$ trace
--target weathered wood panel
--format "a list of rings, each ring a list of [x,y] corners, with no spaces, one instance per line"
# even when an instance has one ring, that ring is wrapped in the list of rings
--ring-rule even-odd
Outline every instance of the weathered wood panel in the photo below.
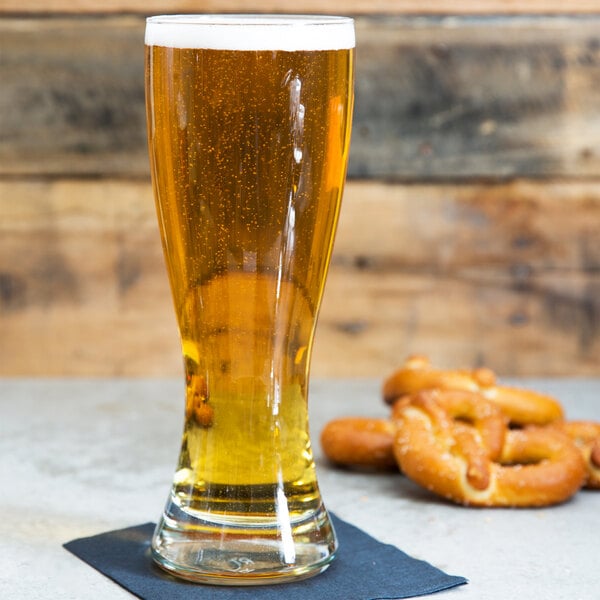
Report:
[[[506,19],[362,17],[357,20],[358,50],[354,130],[349,169],[349,177],[394,180],[536,177],[596,177],[600,168],[600,16]],[[58,175],[147,177],[143,91],[143,18],[129,16],[107,18],[21,18],[0,20],[0,132],[0,176]]]
[[[568,176],[596,176],[600,168],[600,116],[597,109],[600,102],[600,21],[571,19],[441,20],[439,24],[409,19],[382,19],[358,22],[359,39],[356,90],[357,97],[350,171],[354,177],[419,179],[487,177],[496,178],[520,176],[545,177]]]
[[[413,0],[344,3],[304,1],[293,10],[365,14],[357,19],[357,100],[348,189],[315,349],[314,375],[381,377],[411,352],[424,352],[444,366],[487,364],[507,375],[599,375],[600,361],[600,16],[546,16],[553,11],[595,12],[598,3],[480,1],[419,5]],[[143,14],[179,10],[244,10],[241,0],[168,3],[136,0],[25,2],[0,0],[0,12],[27,13],[0,21],[0,375],[178,375],[180,364],[175,323],[163,264],[148,179],[143,90]],[[390,15],[438,13],[546,12],[536,18],[402,17]],[[252,10],[288,10],[290,5],[260,0]],[[387,186],[374,180],[403,182]]]
[[[249,8],[246,0],[103,0],[28,0],[20,2],[16,0],[0,0],[0,11],[21,13],[28,12],[96,13],[101,12],[137,12],[146,14],[186,12],[247,12],[249,9],[256,12],[298,12],[361,14],[525,14],[539,13],[543,14],[586,13],[600,12],[600,3],[596,0],[510,0],[464,0],[457,2],[450,0],[431,0],[424,2],[417,0],[313,0],[298,0],[292,4],[283,0],[254,0]]]
[[[317,338],[313,375],[381,377],[411,352],[426,352],[439,364],[451,366],[485,364],[509,375],[598,375],[600,371],[600,189],[596,183],[520,182],[502,185],[391,185],[353,182],[348,186]],[[149,184],[141,182],[59,181],[49,182],[0,181],[0,375],[178,375],[180,367],[176,328],[163,264]]]
[[[506,374],[535,375],[600,374],[600,187],[596,183],[518,182],[504,185],[408,186],[356,183],[349,187],[342,214],[332,270],[323,308],[315,360],[327,374],[373,374],[394,368],[406,353],[423,352],[445,366],[487,364]]]
[[[80,174],[145,175],[148,171],[143,80],[143,25],[140,18],[126,18],[108,19],[21,19],[0,21],[0,79],[3,83],[0,87],[0,175]]]
[[[54,183],[36,182],[0,182],[0,373],[14,375],[163,375],[176,372],[180,366],[178,342],[150,188],[147,184],[112,182],[60,181]]]

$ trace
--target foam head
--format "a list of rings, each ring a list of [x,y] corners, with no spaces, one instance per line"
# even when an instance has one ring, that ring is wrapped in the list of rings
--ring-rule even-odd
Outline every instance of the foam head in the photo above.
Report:
[[[352,18],[329,16],[280,15],[165,15],[148,18],[146,22],[145,45],[152,46],[230,50],[280,50],[284,51],[315,50],[332,50],[349,49],[355,46],[354,22]]]

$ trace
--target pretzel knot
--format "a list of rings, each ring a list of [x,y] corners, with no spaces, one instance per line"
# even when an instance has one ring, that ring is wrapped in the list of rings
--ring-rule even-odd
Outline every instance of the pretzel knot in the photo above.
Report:
[[[580,449],[587,467],[587,477],[584,487],[590,489],[600,489],[600,423],[588,421],[568,421],[555,426],[563,431],[574,441],[576,446]]]
[[[427,358],[422,356],[413,356],[408,359],[403,366],[386,379],[383,386],[383,396],[386,404],[392,404],[405,395],[412,394],[426,389],[459,390],[477,392],[498,406],[510,420],[511,424],[520,426],[527,425],[545,425],[563,419],[563,410],[559,402],[552,397],[532,391],[497,384],[494,372],[487,368],[468,370],[442,370],[434,369]]]
[[[583,483],[586,475],[584,462],[580,452],[565,434],[557,430],[532,426],[521,430],[509,430],[506,426],[506,418],[497,406],[473,392],[427,390],[404,398],[394,404],[392,418],[396,426],[394,454],[401,469],[406,476],[435,493],[457,503],[475,506],[543,506],[563,502],[576,493]]]

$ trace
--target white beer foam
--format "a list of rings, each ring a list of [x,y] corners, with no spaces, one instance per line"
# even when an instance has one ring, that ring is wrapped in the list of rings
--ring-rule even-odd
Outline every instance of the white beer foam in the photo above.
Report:
[[[187,48],[229,50],[280,50],[284,51],[315,50],[334,50],[355,48],[354,24],[352,18],[327,16],[281,15],[208,15],[167,15],[151,17],[146,20],[145,44],[149,46],[159,46],[175,48]]]

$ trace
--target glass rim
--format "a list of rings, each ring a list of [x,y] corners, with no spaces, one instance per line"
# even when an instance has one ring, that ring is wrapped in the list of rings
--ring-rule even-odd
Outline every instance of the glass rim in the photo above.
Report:
[[[240,25],[261,26],[296,26],[300,25],[311,26],[336,25],[353,25],[354,21],[352,17],[333,15],[291,14],[260,14],[230,13],[216,14],[210,13],[204,14],[182,13],[180,14],[167,14],[150,16],[146,18],[146,23],[172,25],[195,25],[204,26],[208,25],[219,26],[236,26]]]
[[[292,51],[331,50],[351,49],[355,47],[354,19],[350,17],[326,15],[250,14],[176,14],[150,16],[146,20],[145,45],[150,46],[158,46],[187,49],[252,50]]]

